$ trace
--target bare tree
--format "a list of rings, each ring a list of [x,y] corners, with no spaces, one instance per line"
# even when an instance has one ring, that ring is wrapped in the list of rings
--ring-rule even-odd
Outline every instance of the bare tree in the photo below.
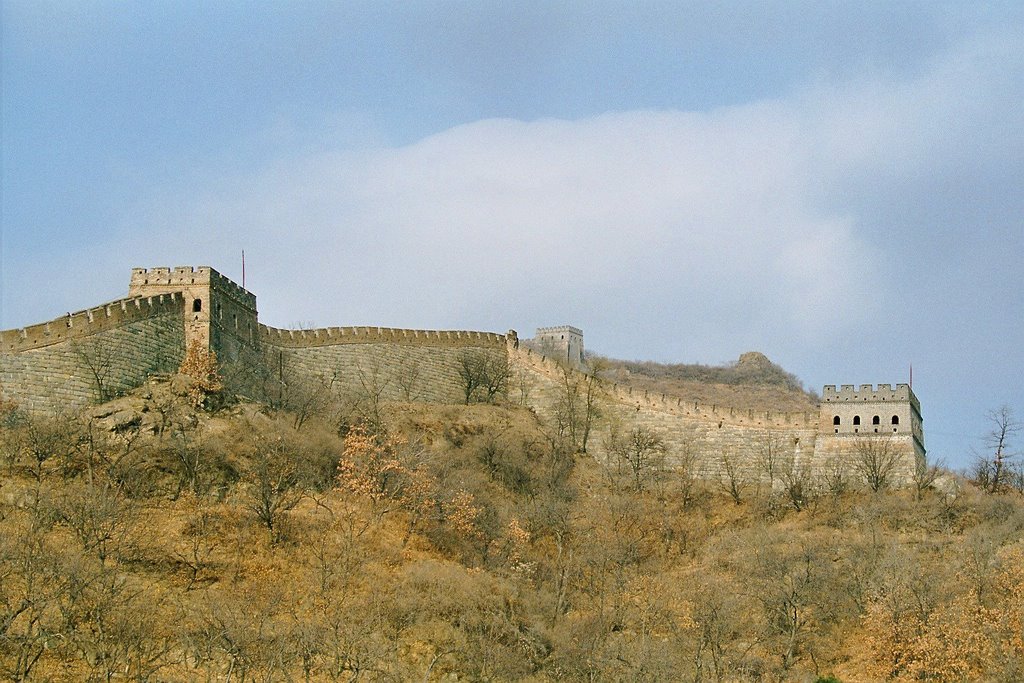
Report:
[[[94,483],[74,483],[66,486],[64,495],[54,501],[54,514],[72,533],[80,543],[85,552],[94,552],[102,565],[111,554],[118,554],[129,539],[138,520],[137,505],[125,497],[111,481],[101,481]]]
[[[414,357],[407,355],[400,363],[398,372],[396,373],[395,380],[398,385],[403,400],[407,402],[413,402],[419,400],[421,391],[421,384],[422,376],[421,366],[418,360]]]
[[[359,385],[355,399],[355,405],[358,416],[373,432],[382,433],[385,427],[385,421],[383,407],[385,396],[391,384],[391,376],[387,370],[388,365],[384,356],[379,352],[371,354],[365,361],[357,363],[357,370]]]
[[[684,508],[692,506],[698,497],[698,483],[700,479],[699,455],[700,449],[697,435],[691,430],[684,438],[678,447],[673,450],[670,456],[671,460],[671,467],[674,473],[675,495]]]
[[[5,434],[10,457],[39,484],[49,468],[51,461],[67,458],[80,446],[84,437],[79,422],[69,415],[57,415],[26,418]]]
[[[1017,454],[1013,449],[1013,441],[1024,425],[1016,419],[1010,406],[1004,405],[997,409],[989,411],[986,416],[991,430],[984,436],[983,441],[989,455],[983,457],[978,470],[984,469],[987,475],[985,484],[988,491],[994,493],[1006,488],[1012,478],[1012,463]]]
[[[34,669],[47,650],[56,647],[62,628],[58,604],[68,588],[69,574],[62,565],[60,557],[46,542],[46,535],[52,523],[44,521],[49,513],[40,514],[38,508],[27,515],[5,515],[6,527],[0,537],[0,654],[0,672],[6,675],[6,680],[19,681],[32,680],[31,675]]]
[[[528,406],[530,395],[534,384],[533,379],[528,371],[524,367],[520,367],[515,370],[511,379],[519,396],[518,402],[520,406]]]
[[[604,367],[603,359],[599,359],[600,365],[592,373],[584,373],[565,366],[561,366],[561,382],[558,401],[555,410],[556,427],[560,436],[567,438],[576,451],[585,453],[593,427],[600,414],[598,403],[600,391],[600,379],[597,373],[599,369]]]
[[[796,511],[802,511],[816,496],[817,492],[810,468],[806,463],[799,462],[794,454],[789,454],[779,459],[778,468],[779,477],[787,498]]]
[[[188,572],[188,581],[185,590],[190,591],[200,579],[203,572],[210,564],[210,560],[213,552],[219,544],[215,531],[215,518],[211,510],[202,503],[197,501],[181,533],[182,540],[177,546],[174,552],[175,558],[179,560]]]
[[[581,438],[580,450],[585,453],[587,449],[589,438],[595,422],[600,416],[598,401],[601,389],[600,373],[607,368],[607,360],[602,358],[591,359],[589,370],[584,379],[583,413],[583,428]]]
[[[778,658],[777,680],[791,679],[790,672],[801,658],[815,656],[815,640],[818,630],[832,623],[836,617],[834,586],[835,578],[830,558],[836,549],[816,540],[802,539],[792,540],[773,537],[771,530],[763,529],[752,534],[744,559],[747,574],[744,578],[745,591],[761,609],[761,636],[764,647]]]
[[[643,481],[652,471],[661,467],[667,450],[663,437],[649,428],[638,425],[625,434],[619,433],[617,429],[613,429],[609,439],[609,450],[621,461],[628,465],[633,481],[635,490],[640,491],[643,487]]]
[[[730,451],[723,451],[720,456],[720,481],[723,487],[733,500],[736,505],[740,505],[742,501],[743,491],[746,485],[746,478],[738,461],[736,454]]]
[[[893,478],[899,465],[900,455],[897,451],[891,437],[872,436],[858,439],[854,446],[853,469],[874,493],[888,488],[894,483]]]
[[[114,355],[112,349],[98,340],[91,340],[91,343],[84,344],[73,341],[70,348],[81,364],[87,369],[93,385],[98,403],[105,403],[118,395],[114,374]]]
[[[842,458],[833,456],[827,459],[822,465],[820,469],[820,476],[824,489],[834,496],[839,496],[846,492],[849,487],[849,473],[846,465]]]
[[[555,408],[555,425],[559,436],[567,439],[575,451],[582,451],[580,434],[583,430],[582,401],[580,394],[579,379],[569,367],[561,367],[562,379],[558,401]]]
[[[915,465],[913,475],[913,481],[915,489],[916,498],[920,500],[926,490],[931,487],[942,473],[945,467],[944,461],[940,460],[933,463],[929,463],[926,457],[915,458]]]
[[[465,401],[467,405],[474,399],[483,383],[483,377],[485,370],[485,359],[479,351],[471,350],[464,350],[458,354],[455,366],[460,379]]]
[[[336,389],[340,379],[340,371],[336,368],[321,368],[314,372],[302,367],[296,361],[295,356],[280,349],[272,349],[268,347],[261,366],[266,369],[261,379],[264,385],[261,391],[265,399],[272,407],[289,411],[293,416],[293,427],[300,430],[309,420],[327,413],[336,400]]]
[[[267,529],[275,542],[280,534],[280,522],[284,514],[295,507],[303,497],[305,479],[296,451],[295,444],[287,442],[280,437],[259,437],[252,450],[247,465],[243,470],[243,479],[247,485],[246,492],[247,506]]]
[[[486,402],[495,403],[498,397],[506,393],[511,372],[508,356],[504,353],[487,354],[483,386],[486,394]]]
[[[774,491],[776,481],[781,473],[780,468],[783,458],[784,439],[771,430],[767,430],[759,441],[757,450],[755,454],[755,462],[761,474],[767,481],[769,489],[769,494]]]
[[[499,395],[504,394],[507,389],[509,379],[512,373],[508,358],[504,353],[490,352],[479,349],[465,349],[457,357],[455,368],[461,381],[465,401],[467,405],[475,401],[493,403]]]

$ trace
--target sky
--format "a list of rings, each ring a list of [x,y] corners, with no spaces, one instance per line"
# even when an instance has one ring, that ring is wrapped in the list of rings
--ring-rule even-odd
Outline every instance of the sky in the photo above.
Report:
[[[1013,2],[600,2],[359,2],[2,0],[2,156],[0,212],[0,329],[22,327],[126,295],[130,267],[209,265],[240,282],[244,249],[247,287],[257,295],[261,321],[277,327],[355,325],[518,332],[526,338],[539,326],[571,324],[583,329],[588,350],[623,359],[720,364],[759,350],[818,392],[824,384],[900,383],[914,377],[930,456],[960,468],[982,452],[988,412],[1006,404],[1024,419],[1024,3]]]

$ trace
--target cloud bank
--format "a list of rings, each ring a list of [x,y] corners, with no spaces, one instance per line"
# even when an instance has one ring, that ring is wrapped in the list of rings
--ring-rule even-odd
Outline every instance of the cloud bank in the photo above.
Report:
[[[594,330],[621,354],[628,338],[655,337],[638,355],[715,359],[749,347],[788,348],[818,344],[850,333],[911,295],[894,273],[906,270],[924,233],[905,240],[901,221],[931,199],[936,175],[960,184],[985,181],[962,174],[1000,173],[1002,160],[1019,158],[1021,138],[1013,108],[1019,94],[1019,44],[996,41],[964,46],[910,81],[878,77],[836,87],[810,85],[783,98],[699,113],[667,110],[614,112],[579,120],[484,120],[453,128],[404,147],[312,153],[217,182],[182,212],[160,210],[169,225],[195,225],[196,239],[235,260],[237,248],[246,247],[265,318],[275,323],[359,324],[500,329],[569,322]],[[879,216],[879,197],[897,188],[906,193],[902,215]]]

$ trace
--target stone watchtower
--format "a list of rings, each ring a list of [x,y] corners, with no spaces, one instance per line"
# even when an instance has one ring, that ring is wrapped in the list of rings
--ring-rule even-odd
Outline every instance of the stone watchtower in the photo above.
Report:
[[[585,365],[584,358],[583,331],[572,326],[564,325],[560,326],[537,328],[533,343],[541,352],[565,363],[570,367],[581,370]]]
[[[834,385],[824,386],[820,407],[820,419],[816,449],[834,456],[840,453],[843,458],[856,457],[858,445],[877,441],[887,443],[886,447],[899,456],[899,473],[911,477],[914,465],[925,458],[923,423],[919,401],[908,384],[897,384],[895,388],[888,384],[864,385],[843,385],[837,390]]]
[[[149,296],[180,291],[185,298],[185,336],[187,344],[197,342],[217,353],[221,362],[237,360],[241,349],[258,347],[258,318],[255,295],[209,267],[185,267],[136,268],[132,269],[129,296]]]

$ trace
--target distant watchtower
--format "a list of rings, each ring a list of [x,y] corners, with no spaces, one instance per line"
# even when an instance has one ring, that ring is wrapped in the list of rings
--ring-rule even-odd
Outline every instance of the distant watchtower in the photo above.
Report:
[[[864,385],[843,385],[837,390],[835,385],[824,386],[821,400],[818,444],[822,449],[837,453],[855,453],[858,443],[883,439],[900,458],[900,469],[909,474],[914,464],[925,457],[923,423],[919,401],[908,384],[897,384],[894,389],[890,384]]]
[[[217,353],[221,361],[236,360],[242,347],[254,348],[258,343],[258,318],[255,295],[209,267],[133,268],[129,290],[129,296],[147,296],[180,291],[185,298],[185,329],[186,343],[198,342]]]
[[[541,352],[565,363],[572,368],[580,369],[584,367],[584,356],[583,331],[572,326],[564,325],[560,326],[537,328],[533,343]]]

